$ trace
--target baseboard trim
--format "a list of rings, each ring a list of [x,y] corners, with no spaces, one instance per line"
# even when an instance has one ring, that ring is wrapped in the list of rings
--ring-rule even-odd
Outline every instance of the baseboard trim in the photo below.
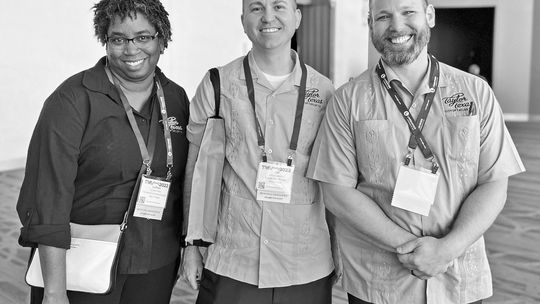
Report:
[[[0,171],[8,171],[12,170],[21,169],[25,167],[26,162],[26,158],[24,157],[22,158],[12,159],[8,160],[0,161]]]
[[[517,113],[504,113],[504,117],[505,121],[524,122],[526,122],[530,120],[530,116],[529,114]]]
[[[540,122],[540,115],[529,115],[529,121],[536,122]]]

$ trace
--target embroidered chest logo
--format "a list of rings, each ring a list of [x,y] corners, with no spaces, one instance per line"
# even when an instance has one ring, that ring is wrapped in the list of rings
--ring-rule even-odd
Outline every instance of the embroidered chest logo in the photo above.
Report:
[[[476,114],[476,107],[474,101],[467,99],[464,93],[457,93],[449,97],[445,97],[442,99],[445,113],[446,115],[455,116],[470,116]]]
[[[323,99],[321,98],[319,93],[319,89],[315,88],[308,88],[307,90],[306,88],[305,100],[305,104],[307,104],[315,107],[319,109],[317,110],[322,110],[324,103]]]
[[[173,116],[167,118],[169,129],[171,133],[183,133],[184,131],[184,127],[180,125],[175,116],[174,118]],[[159,121],[162,122],[162,120]]]

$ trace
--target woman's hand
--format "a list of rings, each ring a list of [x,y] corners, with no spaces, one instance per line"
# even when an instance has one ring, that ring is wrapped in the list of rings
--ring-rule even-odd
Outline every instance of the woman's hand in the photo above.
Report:
[[[66,291],[65,293],[52,294],[48,293],[44,293],[44,297],[42,303],[43,304],[69,304],[69,302]]]
[[[39,252],[44,282],[44,297],[42,303],[45,304],[69,304],[66,288],[66,249],[53,247],[40,244],[39,247]]]
[[[181,278],[185,280],[194,290],[198,290],[199,288],[202,272],[203,267],[202,256],[200,252],[198,247],[194,246],[189,246],[185,248],[180,269],[181,274]]]

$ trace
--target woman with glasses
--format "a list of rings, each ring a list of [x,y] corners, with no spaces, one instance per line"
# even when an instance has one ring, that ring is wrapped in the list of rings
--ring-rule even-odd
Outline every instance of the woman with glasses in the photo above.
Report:
[[[31,303],[75,304],[80,303],[168,303],[176,278],[180,252],[179,236],[182,214],[182,185],[188,145],[185,130],[189,118],[188,99],[183,89],[164,75],[156,65],[172,37],[167,13],[159,0],[102,0],[94,6],[94,27],[97,38],[105,47],[106,55],[93,67],[71,77],[59,86],[45,102],[30,143],[25,176],[17,206],[22,225],[20,245],[38,248],[43,272],[44,288],[31,287]],[[129,205],[128,222],[120,250],[117,279],[111,293],[103,295],[66,290],[66,251],[70,246],[70,222],[85,225],[121,223]],[[139,181],[147,179],[160,185],[162,194],[153,201],[136,198],[149,195]]]

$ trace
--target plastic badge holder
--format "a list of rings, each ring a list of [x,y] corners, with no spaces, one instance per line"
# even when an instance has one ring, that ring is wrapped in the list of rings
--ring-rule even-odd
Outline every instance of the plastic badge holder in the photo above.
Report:
[[[430,209],[434,202],[439,176],[438,174],[434,174],[427,170],[423,171],[408,167],[409,166],[401,165],[399,171],[397,180],[394,191],[391,205],[399,208],[425,216],[429,216]]]

